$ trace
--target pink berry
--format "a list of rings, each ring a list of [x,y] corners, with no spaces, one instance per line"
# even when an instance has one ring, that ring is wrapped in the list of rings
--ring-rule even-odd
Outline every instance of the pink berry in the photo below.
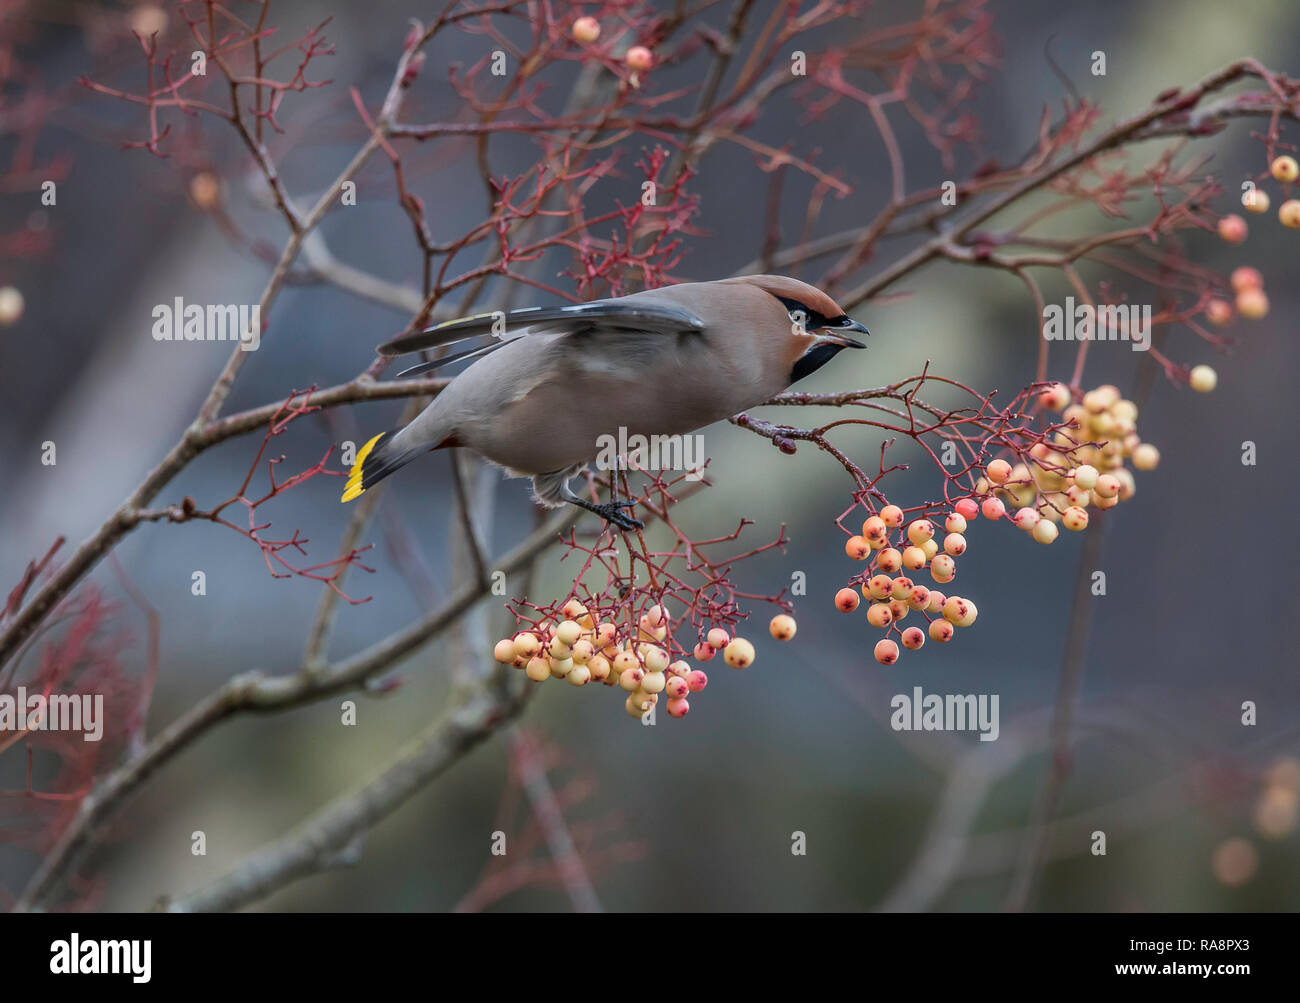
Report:
[[[899,652],[898,645],[893,641],[889,639],[882,639],[876,643],[874,650],[874,656],[877,661],[883,665],[891,665],[895,663],[899,656]]]
[[[689,693],[689,685],[686,679],[679,676],[672,676],[666,682],[664,691],[670,700],[683,698]]]
[[[695,646],[693,653],[697,661],[706,662],[712,659],[716,654],[716,649],[703,640]]]
[[[650,50],[644,46],[637,45],[628,48],[625,58],[628,66],[634,70],[641,71],[648,70],[653,62],[653,56]]]
[[[1243,218],[1235,214],[1229,214],[1220,218],[1217,228],[1220,238],[1230,244],[1239,244],[1245,241],[1248,233],[1247,224]]]
[[[683,698],[677,698],[675,699],[669,698],[666,703],[666,708],[669,715],[674,718],[680,718],[684,717],[689,713],[690,705],[687,699]]]
[[[849,588],[845,588],[836,593],[835,604],[838,609],[843,612],[851,612],[855,610],[859,604],[858,594],[855,590]]]
[[[1003,503],[1000,499],[994,497],[990,497],[985,499],[981,505],[981,511],[985,518],[992,520],[1000,519],[1005,513],[1005,507]]]
[[[715,627],[710,630],[706,637],[707,643],[715,649],[720,650],[725,648],[732,639],[726,630]]]
[[[686,679],[690,692],[700,692],[707,686],[708,680],[707,675],[703,670],[693,670],[687,675]]]
[[[979,507],[975,500],[969,498],[965,498],[958,501],[954,506],[956,513],[960,515],[968,521],[974,520],[979,515]]]
[[[925,636],[923,631],[917,627],[910,627],[903,630],[901,639],[903,646],[911,650],[916,650],[921,648],[925,641]]]

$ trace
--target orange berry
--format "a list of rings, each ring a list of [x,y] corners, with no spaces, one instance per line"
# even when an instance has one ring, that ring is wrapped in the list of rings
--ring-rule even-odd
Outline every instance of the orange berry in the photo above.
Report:
[[[866,581],[866,592],[870,598],[881,600],[885,599],[892,595],[893,580],[887,575],[879,574]]]
[[[868,623],[877,628],[886,628],[894,621],[892,611],[888,603],[884,602],[870,604],[867,613]]]
[[[838,609],[843,612],[852,612],[858,607],[859,603],[858,595],[852,588],[843,588],[836,593],[835,600],[835,604]]]
[[[495,660],[501,663],[506,664],[512,663],[518,656],[515,649],[514,641],[509,639],[504,639],[497,642],[493,650],[493,655]]]
[[[908,616],[910,612],[910,605],[906,602],[901,600],[893,599],[888,604],[894,622],[900,621]]]
[[[945,620],[955,625],[959,624],[960,620],[965,617],[970,608],[967,600],[957,596],[950,596],[944,601],[941,612]]]
[[[898,645],[893,641],[889,639],[881,639],[876,644],[874,648],[874,656],[877,661],[883,665],[891,665],[895,663],[899,656],[899,652]]]
[[[883,539],[886,535],[887,531],[887,527],[883,519],[876,515],[869,517],[864,521],[861,534],[864,538],[871,539]]]
[[[888,505],[880,510],[880,516],[888,528],[897,528],[902,525],[904,516],[901,508],[895,505]]]
[[[908,600],[909,606],[914,610],[921,610],[926,608],[930,600],[931,590],[923,586],[918,585],[914,585],[911,596]]]
[[[1011,465],[1006,461],[1002,459],[994,459],[986,468],[986,474],[991,482],[999,485],[1005,483],[1010,476],[1012,471]]]
[[[937,619],[930,622],[928,629],[928,633],[932,640],[942,643],[950,641],[955,633],[955,629],[950,621]]]
[[[887,548],[878,552],[876,560],[877,567],[883,572],[890,574],[896,573],[902,566],[902,554],[894,548]]]
[[[891,595],[893,599],[900,600],[905,602],[909,601],[914,590],[914,584],[911,579],[904,577],[894,579],[891,590]]]
[[[867,540],[861,536],[852,536],[847,539],[845,543],[845,551],[848,557],[854,560],[865,560],[870,553],[872,548]]]

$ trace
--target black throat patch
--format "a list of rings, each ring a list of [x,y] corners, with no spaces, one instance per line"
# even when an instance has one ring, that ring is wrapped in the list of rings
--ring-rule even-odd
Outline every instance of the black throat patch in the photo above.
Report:
[[[790,382],[794,383],[816,371],[826,364],[847,346],[828,343],[823,343],[814,347],[797,360],[792,370]]]

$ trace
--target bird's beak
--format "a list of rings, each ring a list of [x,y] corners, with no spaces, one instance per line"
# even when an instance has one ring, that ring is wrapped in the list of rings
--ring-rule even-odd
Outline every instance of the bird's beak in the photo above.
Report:
[[[869,335],[868,329],[860,323],[854,320],[847,318],[834,326],[823,327],[818,332],[825,341],[848,348],[867,348],[865,344],[848,336],[848,332],[859,333]]]

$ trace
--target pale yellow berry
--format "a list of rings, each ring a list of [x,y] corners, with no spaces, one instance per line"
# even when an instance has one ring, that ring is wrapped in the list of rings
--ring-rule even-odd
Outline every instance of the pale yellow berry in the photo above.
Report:
[[[914,544],[919,546],[934,536],[936,532],[933,525],[928,519],[918,519],[909,524],[907,531],[908,539]]]
[[[573,37],[578,41],[586,43],[594,42],[599,37],[601,29],[599,23],[596,18],[589,16],[583,16],[575,20],[572,27]]]
[[[893,579],[886,575],[881,574],[872,577],[866,584],[866,590],[868,597],[878,600],[884,600],[892,594]]]
[[[671,660],[670,656],[662,647],[653,646],[647,646],[643,654],[643,661],[646,668],[650,673],[663,672],[668,666]]]
[[[943,546],[946,553],[954,557],[961,556],[964,554],[967,548],[967,542],[965,538],[961,533],[955,532],[951,532],[945,537]]]
[[[747,640],[738,637],[731,640],[724,649],[724,659],[729,666],[736,669],[744,669],[753,663],[755,656],[754,646]]]
[[[662,691],[666,685],[667,677],[665,673],[661,671],[652,671],[645,674],[640,684],[640,689],[647,693],[656,694]]]
[[[1133,466],[1139,470],[1147,471],[1155,469],[1158,465],[1160,457],[1158,449],[1153,445],[1146,442],[1137,446],[1132,455]]]
[[[493,654],[496,661],[506,664],[511,663],[518,657],[515,648],[514,642],[509,639],[504,639],[497,642],[493,650]]]
[[[925,541],[921,548],[927,561],[931,560],[938,553],[939,549],[938,542],[933,539]]]
[[[1050,544],[1056,540],[1059,532],[1055,523],[1050,520],[1043,519],[1039,521],[1035,526],[1033,530],[1034,539],[1040,543],[1045,544]]]
[[[1120,480],[1113,474],[1109,473],[1100,476],[1097,480],[1094,490],[1094,494],[1101,499],[1106,499],[1118,496],[1121,486]]]
[[[574,665],[570,671],[565,675],[566,681],[575,686],[582,686],[587,684],[592,678],[589,668],[585,665]]]
[[[707,643],[716,650],[724,649],[728,644],[730,640],[730,636],[727,631],[721,628],[712,628],[706,636]]]
[[[867,614],[868,623],[877,628],[886,628],[893,622],[893,615],[889,604],[885,602],[873,603],[868,607]]]
[[[1260,214],[1268,211],[1270,204],[1269,196],[1265,191],[1252,187],[1242,193],[1242,206],[1252,213]]]
[[[547,650],[551,656],[558,658],[566,658],[570,656],[572,650],[569,645],[563,642],[559,636],[554,636],[548,646]]]
[[[1194,366],[1189,375],[1189,382],[1192,389],[1197,392],[1206,393],[1213,391],[1217,384],[1217,374],[1213,368],[1204,364]]]
[[[949,596],[943,603],[941,612],[945,620],[955,625],[967,614],[969,607],[968,601],[958,596]]]
[[[608,660],[602,655],[594,655],[586,664],[586,668],[588,669],[592,680],[599,682],[613,682],[617,680],[611,680],[611,666]]]
[[[909,546],[902,552],[902,562],[904,566],[910,570],[915,571],[923,569],[927,561],[926,553],[921,546]]]
[[[625,702],[625,709],[630,716],[641,718],[654,704],[650,696],[646,694],[636,693],[630,694]]]
[[[934,581],[941,584],[951,581],[955,575],[955,562],[952,557],[946,554],[939,554],[931,561],[930,572]]]
[[[795,636],[797,629],[797,624],[794,618],[786,614],[778,614],[772,618],[769,624],[769,631],[772,637],[779,641],[789,641]]]
[[[1062,524],[1068,529],[1072,531],[1081,531],[1087,527],[1089,518],[1087,512],[1082,508],[1074,506],[1065,509],[1061,519]]]
[[[638,666],[624,669],[619,676],[619,686],[626,691],[632,692],[639,689],[645,676],[644,670]],[[617,670],[617,664],[613,667]]]
[[[948,515],[945,521],[945,529],[950,533],[957,533],[962,534],[966,532],[968,528],[967,520],[960,514],[955,512]]]
[[[1287,183],[1294,182],[1300,174],[1300,165],[1294,157],[1287,155],[1283,155],[1275,158],[1270,166],[1270,172],[1276,180]]]
[[[548,660],[542,657],[533,657],[526,663],[525,672],[528,678],[536,682],[542,682],[551,677],[551,668]]]
[[[964,628],[973,625],[978,615],[978,611],[974,603],[967,599],[964,599],[965,611],[956,622],[955,626]]]
[[[1278,214],[1280,222],[1289,229],[1300,229],[1300,199],[1289,199],[1280,206]]]
[[[572,620],[565,620],[557,626],[554,637],[570,648],[579,638],[582,632],[581,626],[576,622]]]
[[[518,634],[513,643],[516,657],[532,658],[541,648],[541,644],[537,636],[528,632]]]

